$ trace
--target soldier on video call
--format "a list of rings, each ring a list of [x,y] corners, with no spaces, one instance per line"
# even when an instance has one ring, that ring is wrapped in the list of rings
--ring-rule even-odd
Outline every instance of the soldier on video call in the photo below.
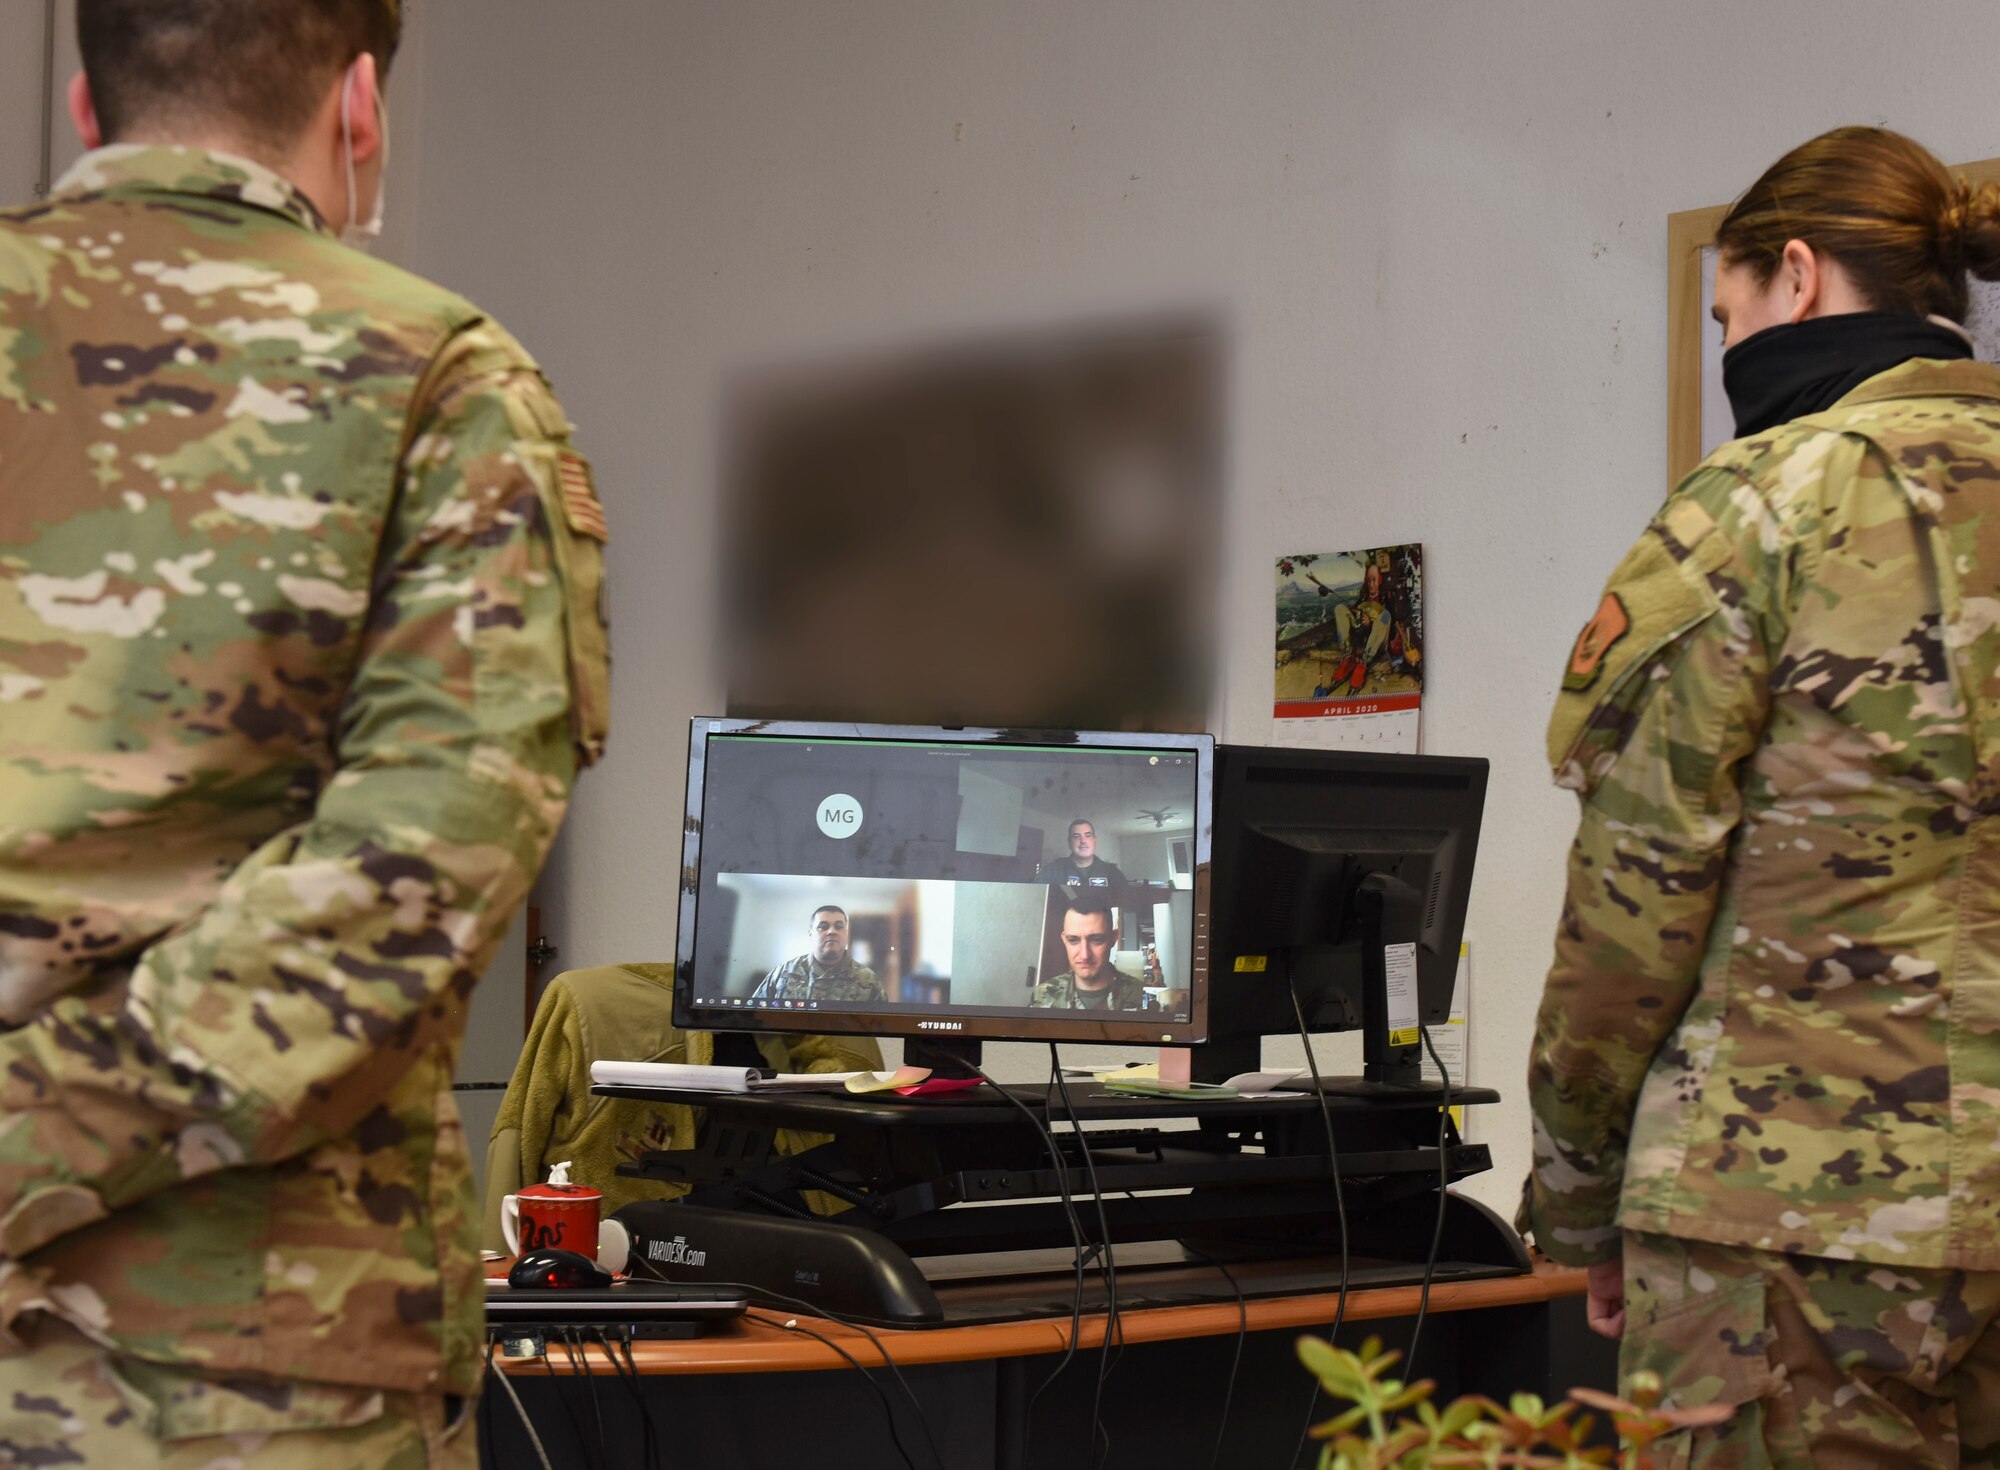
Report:
[[[1094,825],[1087,819],[1079,817],[1070,823],[1068,831],[1069,855],[1063,859],[1039,864],[1035,880],[1066,887],[1073,896],[1088,889],[1113,903],[1119,902],[1128,880],[1115,864],[1096,856],[1097,840]]]
[[[1038,1008],[1141,1010],[1146,1000],[1142,980],[1115,969],[1110,958],[1119,933],[1107,901],[1097,894],[1075,894],[1065,906],[1061,934],[1070,970],[1035,986],[1029,1003]]]
[[[774,968],[757,987],[750,998],[754,1002],[805,1000],[853,1003],[882,1001],[885,997],[884,985],[872,969],[853,962],[850,952],[849,916],[837,905],[822,905],[814,910],[808,923],[812,949]]]

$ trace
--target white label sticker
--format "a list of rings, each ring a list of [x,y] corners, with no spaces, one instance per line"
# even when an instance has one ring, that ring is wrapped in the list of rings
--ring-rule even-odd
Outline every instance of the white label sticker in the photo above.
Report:
[[[1420,1042],[1416,952],[1416,944],[1385,945],[1384,958],[1388,1041],[1391,1046],[1413,1045]]]

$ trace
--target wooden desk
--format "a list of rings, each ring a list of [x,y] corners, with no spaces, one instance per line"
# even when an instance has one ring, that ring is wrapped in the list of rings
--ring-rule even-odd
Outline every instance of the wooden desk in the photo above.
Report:
[[[632,1361],[641,1373],[662,1375],[791,1372],[850,1367],[825,1345],[781,1325],[794,1317],[857,1355],[867,1367],[881,1357],[864,1332],[825,1319],[755,1307],[750,1313],[694,1340],[633,1344]],[[920,1330],[870,1329],[899,1367],[1064,1352],[1071,1339],[1071,1319],[1066,1318]],[[1586,1272],[1544,1262],[1529,1276],[1432,1286],[1428,1310],[1432,1314],[1545,1303],[1585,1294]],[[1120,1312],[1121,1341],[1127,1345],[1237,1334],[1242,1317],[1233,1302]],[[1253,1333],[1286,1330],[1323,1333],[1338,1309],[1335,1293],[1247,1300],[1247,1330]],[[1419,1287],[1396,1287],[1351,1293],[1343,1324],[1415,1318],[1420,1294]],[[1102,1346],[1105,1316],[1085,1315],[1077,1339],[1079,1350]],[[505,1370],[516,1375],[547,1375],[539,1360],[507,1360]],[[560,1352],[552,1359],[558,1373],[576,1371]],[[610,1371],[594,1343],[587,1350],[598,1355],[596,1371]],[[1255,1267],[1235,1266],[1240,1279]]]
[[[874,1337],[823,1319],[759,1308],[699,1340],[634,1344],[631,1355],[657,1423],[673,1428],[667,1462],[776,1465],[807,1457],[826,1470],[901,1467],[877,1396],[829,1346],[783,1324],[794,1319],[836,1343],[869,1370],[894,1406],[903,1441],[917,1466],[932,1466],[922,1426],[881,1360],[885,1351],[908,1380],[950,1470],[1012,1470],[1083,1464],[1106,1319],[1084,1316],[1076,1355],[1028,1417],[1028,1401],[1070,1344],[1070,1317],[914,1331],[875,1329]],[[1325,1334],[1337,1308],[1335,1293],[1322,1292],[1234,1302],[1123,1311],[1104,1408],[1113,1443],[1109,1466],[1208,1466],[1242,1320],[1247,1317],[1222,1463],[1284,1468],[1305,1422],[1312,1385],[1292,1346],[1301,1333]],[[1583,1327],[1584,1272],[1544,1264],[1527,1276],[1432,1286],[1418,1373],[1438,1379],[1440,1395],[1532,1391],[1552,1398],[1581,1383],[1610,1388],[1616,1370],[1610,1347]],[[602,1349],[594,1343],[578,1352],[504,1363],[552,1454],[590,1459],[571,1431],[603,1420],[608,1439],[639,1465],[636,1410],[629,1386],[616,1383]],[[1377,1333],[1393,1346],[1408,1343],[1420,1289],[1395,1287],[1350,1293],[1339,1341],[1349,1347]],[[510,1403],[489,1389],[483,1413],[501,1470],[534,1464]],[[1231,1266],[1241,1279],[1258,1268]]]

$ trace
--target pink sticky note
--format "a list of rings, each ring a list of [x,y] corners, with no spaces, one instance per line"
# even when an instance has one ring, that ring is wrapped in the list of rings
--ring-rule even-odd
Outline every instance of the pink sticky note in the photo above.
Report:
[[[982,1085],[983,1078],[938,1078],[934,1077],[916,1084],[891,1089],[900,1096],[927,1096],[958,1092]]]

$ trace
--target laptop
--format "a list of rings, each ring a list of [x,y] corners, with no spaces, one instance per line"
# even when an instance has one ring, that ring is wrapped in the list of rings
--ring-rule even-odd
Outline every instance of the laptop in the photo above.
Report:
[[[513,1288],[503,1278],[486,1281],[486,1313],[490,1323],[527,1325],[626,1324],[665,1320],[714,1320],[741,1315],[750,1303],[743,1290],[733,1286],[696,1283],[623,1282],[596,1288]]]

